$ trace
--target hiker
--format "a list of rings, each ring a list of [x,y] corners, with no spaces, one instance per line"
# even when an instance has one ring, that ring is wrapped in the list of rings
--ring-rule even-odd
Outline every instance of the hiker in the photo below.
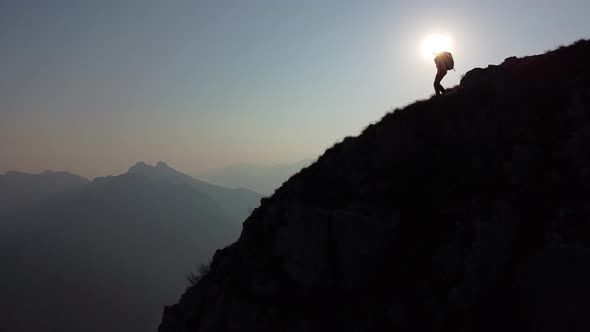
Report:
[[[442,85],[441,86],[441,81],[447,73],[448,70],[454,70],[454,61],[451,53],[447,52],[441,52],[439,53],[433,53],[435,56],[434,60],[437,69],[437,73],[435,77],[434,86],[435,92],[437,96],[446,91]]]

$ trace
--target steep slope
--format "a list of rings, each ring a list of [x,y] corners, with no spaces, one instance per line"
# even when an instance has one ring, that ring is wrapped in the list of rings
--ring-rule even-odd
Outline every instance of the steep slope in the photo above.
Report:
[[[379,123],[368,126],[359,137],[349,138],[327,150],[319,160],[290,179],[246,219],[239,241],[215,254],[209,272],[174,305],[165,309],[159,332],[212,331],[538,331],[586,331],[590,325],[588,313],[590,269],[590,105],[590,41],[583,41],[539,56],[506,59],[501,65],[470,71],[450,94],[415,103],[385,116]]]
[[[234,241],[239,235],[240,221],[231,217],[210,197],[190,187],[163,182],[157,182],[135,173],[100,179],[79,189],[67,192],[45,200],[41,203],[12,216],[13,228],[0,230],[0,253],[2,282],[0,286],[0,316],[3,331],[90,331],[129,331],[156,330],[163,303],[171,302],[187,285],[186,277],[198,263],[207,261],[214,249]]]
[[[10,171],[5,174],[0,176],[0,213],[26,207],[48,197],[72,189],[80,187],[90,182],[89,180],[80,176],[66,172],[56,172],[48,171],[38,174],[31,174],[13,171]]]
[[[258,207],[262,195],[250,190],[240,188],[232,189],[214,185],[193,178],[170,167],[164,162],[160,161],[154,167],[141,162],[138,163],[129,169],[128,173],[133,174],[141,174],[153,180],[166,182],[183,185],[188,185],[201,192],[209,196],[213,199],[228,212],[228,214],[238,220],[243,221],[250,213],[254,208]]]

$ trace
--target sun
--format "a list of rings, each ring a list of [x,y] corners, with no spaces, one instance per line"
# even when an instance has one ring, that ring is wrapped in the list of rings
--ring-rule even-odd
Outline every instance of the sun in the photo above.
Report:
[[[447,51],[451,52],[452,48],[451,41],[450,37],[448,35],[440,34],[433,34],[428,36],[424,39],[422,43],[421,50],[422,55],[426,58],[431,59],[435,56],[435,54],[443,51]]]

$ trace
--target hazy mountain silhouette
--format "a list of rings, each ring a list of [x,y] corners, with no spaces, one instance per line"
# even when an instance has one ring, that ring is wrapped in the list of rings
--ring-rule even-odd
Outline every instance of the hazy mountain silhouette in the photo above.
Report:
[[[43,199],[64,191],[82,186],[90,182],[89,180],[83,177],[66,172],[58,172],[48,171],[38,174],[31,174],[14,171],[9,171],[5,174],[0,176],[0,213],[28,206]]]
[[[230,166],[218,169],[213,169],[197,174],[198,178],[226,187],[236,187],[247,188],[266,195],[270,195],[286,181],[291,176],[295,174],[305,167],[309,166],[313,161],[313,159],[306,159],[293,163],[268,166],[243,164]]]
[[[2,282],[0,286],[0,320],[5,331],[143,331],[156,330],[163,304],[171,302],[188,284],[186,277],[199,262],[206,262],[215,249],[237,239],[242,221],[238,216],[248,213],[237,209],[253,204],[253,192],[227,189],[200,182],[159,163],[155,168],[139,163],[126,174],[95,179],[92,183],[45,199],[33,206],[10,215],[10,227],[0,228],[0,257],[2,261]],[[227,211],[222,200],[226,196],[233,206]]]
[[[232,189],[215,185],[193,178],[170,167],[164,162],[160,161],[154,167],[141,162],[139,162],[128,170],[129,174],[141,174],[149,178],[158,181],[162,181],[177,184],[188,185],[212,198],[219,204],[233,217],[239,220],[244,220],[250,213],[253,209],[259,205],[262,194],[247,189],[239,188]]]
[[[366,128],[358,137],[348,137],[328,150],[313,164],[295,175],[248,217],[238,242],[215,253],[210,267],[197,284],[187,290],[176,305],[166,308],[159,332],[226,331],[587,331],[590,325],[588,306],[590,295],[590,152],[590,41],[581,41],[543,55],[508,59],[498,66],[471,70],[451,92],[398,109]]]

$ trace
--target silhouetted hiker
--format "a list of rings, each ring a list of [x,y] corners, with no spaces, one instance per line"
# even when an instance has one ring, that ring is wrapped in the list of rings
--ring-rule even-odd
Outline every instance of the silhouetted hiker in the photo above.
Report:
[[[435,65],[436,63],[437,72],[434,83],[434,88],[437,96],[446,91],[440,82],[444,77],[447,73],[448,70],[454,69],[454,61],[451,53],[447,52],[439,52],[434,59]]]

